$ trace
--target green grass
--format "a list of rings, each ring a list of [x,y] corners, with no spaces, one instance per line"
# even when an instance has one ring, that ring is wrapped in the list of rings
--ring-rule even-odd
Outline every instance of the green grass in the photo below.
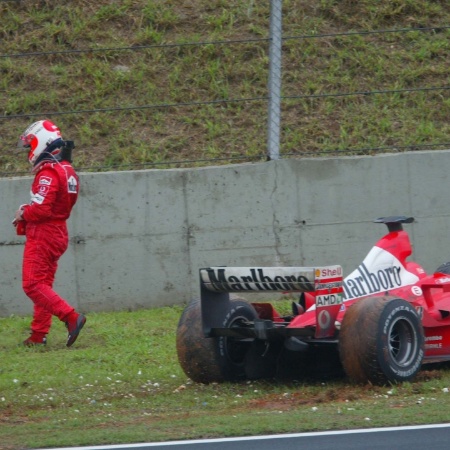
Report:
[[[175,347],[176,326],[182,310],[181,306],[129,312],[88,314],[88,321],[78,340],[70,350],[65,347],[66,329],[56,320],[48,337],[48,346],[43,349],[28,349],[17,345],[28,335],[30,317],[13,317],[0,319],[0,449],[5,450],[33,449],[41,447],[116,444],[128,442],[145,442],[329,430],[447,422],[450,403],[450,369],[444,368],[422,371],[414,382],[389,387],[355,386],[342,379],[327,380],[259,381],[205,385],[193,383],[183,373],[178,363]]]
[[[239,0],[198,0],[194,3],[176,1],[148,0],[45,2],[35,0],[27,2],[10,1],[0,2],[2,55],[46,52],[41,55],[0,57],[0,123],[0,172],[27,171],[27,162],[12,151],[20,134],[31,121],[40,119],[43,113],[102,110],[98,112],[73,113],[51,116],[62,128],[64,137],[76,141],[75,163],[77,167],[104,170],[121,165],[125,168],[143,168],[145,164],[224,158],[224,162],[265,160],[266,146],[267,100],[196,105],[192,103],[266,97],[268,76],[269,1]],[[283,0],[283,86],[282,110],[281,151],[283,158],[337,151],[352,155],[360,149],[450,143],[450,105],[447,90],[408,92],[404,90],[448,86],[449,38],[450,11],[446,0],[398,0],[394,2],[338,0]],[[365,31],[405,29],[414,31],[332,36],[332,34]],[[388,94],[333,96],[327,94],[377,91],[398,90]],[[243,41],[232,45],[177,45],[231,40]],[[202,166],[212,162],[193,162],[181,166]],[[111,48],[107,51],[77,52],[81,50]],[[139,108],[119,112],[113,108]],[[37,113],[39,117],[25,117]]]

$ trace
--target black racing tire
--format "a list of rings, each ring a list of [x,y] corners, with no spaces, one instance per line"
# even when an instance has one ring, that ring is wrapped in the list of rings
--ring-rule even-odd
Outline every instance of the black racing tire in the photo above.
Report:
[[[176,341],[178,360],[185,374],[194,381],[206,384],[213,382],[236,381],[246,378],[245,367],[245,358],[252,344],[252,340],[240,340],[224,336],[211,338],[205,338],[202,329],[201,306],[200,299],[194,299],[188,305],[183,312],[178,323]],[[244,300],[237,298],[231,298],[229,310],[222,321],[222,327],[230,328],[246,321],[252,321],[258,316],[253,306]]]
[[[361,300],[350,306],[343,319],[339,336],[339,352],[342,365],[347,376],[353,381],[359,383],[370,383],[380,385],[408,381],[414,378],[421,367],[424,354],[424,337],[423,328],[419,317],[413,306],[405,300],[391,297],[372,297]]]

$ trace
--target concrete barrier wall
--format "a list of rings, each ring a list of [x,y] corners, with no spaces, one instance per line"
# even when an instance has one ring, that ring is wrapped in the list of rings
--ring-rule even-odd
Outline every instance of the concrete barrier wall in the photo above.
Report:
[[[450,258],[450,204],[447,200],[447,176],[450,166],[450,150],[371,156],[286,160],[208,168],[96,173],[81,173],[81,195],[69,222],[71,241],[69,249],[60,262],[55,289],[81,311],[110,311],[180,304],[199,294],[198,268],[212,265],[247,266],[272,266],[341,264],[347,274],[356,267],[374,243],[386,230],[384,225],[371,223],[376,217],[391,215],[412,215],[417,222],[408,226],[417,259],[429,272]],[[0,179],[0,259],[1,265],[0,316],[32,314],[32,305],[21,290],[21,262],[24,238],[16,235],[10,221],[18,205],[27,202],[31,177]]]

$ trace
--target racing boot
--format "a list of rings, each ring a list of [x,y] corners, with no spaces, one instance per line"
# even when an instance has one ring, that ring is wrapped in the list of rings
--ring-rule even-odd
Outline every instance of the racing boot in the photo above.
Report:
[[[23,341],[23,345],[27,347],[41,346],[45,346],[47,341],[46,340],[46,335],[45,333],[32,331],[30,337]]]
[[[84,315],[74,312],[72,312],[67,318],[65,322],[66,327],[68,331],[68,337],[66,345],[67,347],[71,347],[78,337],[81,330],[86,322],[86,318]]]

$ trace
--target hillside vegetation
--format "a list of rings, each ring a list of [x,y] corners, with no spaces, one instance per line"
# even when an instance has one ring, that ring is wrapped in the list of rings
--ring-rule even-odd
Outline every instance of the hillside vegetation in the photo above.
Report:
[[[173,167],[264,160],[266,153],[268,58],[270,0],[76,0],[63,2],[48,0],[0,1],[0,172],[4,175],[29,170],[25,156],[14,153],[15,142],[28,124],[45,117],[52,119],[60,126],[66,139],[74,139],[77,145],[75,163],[80,169],[105,170],[114,168]],[[381,149],[394,150],[450,147],[449,63],[450,59],[450,9],[447,0],[283,0],[282,114],[281,155],[291,157],[340,151],[346,154],[372,153]],[[179,164],[158,164],[182,160]]]

